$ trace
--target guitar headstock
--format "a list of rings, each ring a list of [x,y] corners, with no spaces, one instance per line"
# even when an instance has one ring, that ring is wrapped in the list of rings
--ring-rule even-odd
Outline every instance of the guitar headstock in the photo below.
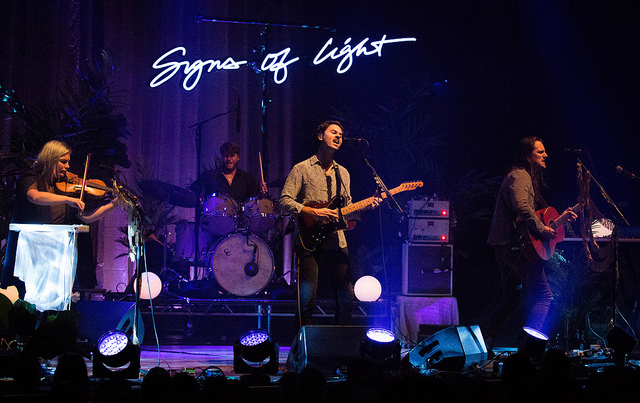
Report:
[[[423,182],[421,181],[415,181],[411,182],[404,182],[397,188],[401,191],[410,191],[423,186]]]

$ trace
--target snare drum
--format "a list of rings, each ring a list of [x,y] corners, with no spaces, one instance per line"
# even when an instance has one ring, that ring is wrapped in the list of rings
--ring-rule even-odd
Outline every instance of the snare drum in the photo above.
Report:
[[[212,194],[207,198],[203,204],[203,214],[201,219],[202,227],[205,231],[215,235],[226,235],[233,231],[236,227],[237,220],[239,211],[237,202],[230,197],[225,195],[220,195]]]
[[[239,296],[247,296],[256,294],[265,288],[271,280],[274,270],[274,260],[270,249],[266,243],[256,236],[245,234],[232,234],[220,242],[212,253],[208,254],[207,261],[218,284],[229,293]]]
[[[262,233],[271,229],[276,224],[276,216],[274,213],[273,203],[269,199],[252,197],[243,203],[243,211],[244,219],[246,220],[248,228],[254,233]]]

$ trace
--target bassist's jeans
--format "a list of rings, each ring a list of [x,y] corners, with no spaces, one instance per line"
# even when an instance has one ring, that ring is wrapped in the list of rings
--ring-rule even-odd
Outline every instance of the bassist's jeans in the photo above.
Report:
[[[296,326],[300,327],[312,324],[312,316],[315,306],[319,280],[327,280],[320,283],[328,285],[335,302],[335,325],[348,325],[351,321],[353,298],[353,286],[349,277],[348,249],[330,250],[318,249],[312,252],[308,251],[301,247],[297,247],[296,251],[298,258],[298,308],[296,318]]]
[[[495,246],[495,257],[500,272],[502,293],[500,303],[494,311],[486,330],[487,339],[490,349],[504,324],[518,309],[522,302],[524,306],[525,316],[520,322],[523,326],[527,326],[546,333],[543,327],[553,296],[545,274],[543,260],[533,262],[529,261],[519,249],[513,249],[508,246]]]

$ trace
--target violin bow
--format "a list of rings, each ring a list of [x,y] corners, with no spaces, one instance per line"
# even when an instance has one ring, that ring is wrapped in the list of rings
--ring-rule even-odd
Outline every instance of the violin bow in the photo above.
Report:
[[[84,170],[82,185],[81,189],[80,198],[81,202],[83,200],[83,196],[86,185],[87,179],[87,175],[89,163],[91,155],[91,153],[88,153],[86,159]]]

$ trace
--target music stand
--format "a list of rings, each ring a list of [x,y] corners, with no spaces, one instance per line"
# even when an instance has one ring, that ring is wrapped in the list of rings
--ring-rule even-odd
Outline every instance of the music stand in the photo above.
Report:
[[[10,223],[10,230],[20,233],[18,238],[15,267],[15,275],[25,283],[25,301],[34,304],[39,311],[43,312],[49,310],[61,311],[70,309],[71,301],[71,294],[75,277],[77,262],[77,234],[81,232],[89,232],[89,225],[27,224]]]

